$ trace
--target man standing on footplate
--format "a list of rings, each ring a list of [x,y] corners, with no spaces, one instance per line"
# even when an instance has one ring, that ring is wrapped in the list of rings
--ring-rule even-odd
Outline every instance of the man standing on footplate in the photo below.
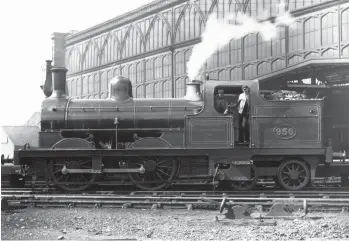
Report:
[[[248,86],[244,85],[245,86],[242,86],[243,93],[240,94],[238,100],[237,105],[238,103],[239,123],[239,142],[249,142],[249,122],[248,124],[249,118],[249,113],[250,105],[249,101],[250,99],[249,90]]]

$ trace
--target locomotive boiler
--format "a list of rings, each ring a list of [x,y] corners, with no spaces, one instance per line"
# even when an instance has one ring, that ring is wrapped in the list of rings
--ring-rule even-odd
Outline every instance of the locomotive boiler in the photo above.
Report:
[[[66,72],[64,58],[65,34],[55,33],[53,39],[53,67],[47,68],[47,78],[43,89],[46,97],[42,104],[41,115],[41,126],[38,149],[24,148],[14,153],[14,162],[26,174],[30,171],[35,177],[36,169],[44,170],[47,180],[67,191],[81,191],[95,184],[111,183],[116,185],[128,183],[144,190],[158,190],[173,184],[182,182],[199,184],[210,183],[215,186],[224,183],[238,190],[249,190],[255,186],[259,178],[271,178],[283,188],[289,190],[299,190],[314,182],[316,172],[319,167],[328,170],[336,158],[346,159],[345,152],[335,153],[329,137],[331,130],[324,127],[329,124],[324,119],[324,99],[319,98],[295,100],[266,100],[261,94],[259,80],[211,81],[193,81],[187,84],[186,96],[182,98],[152,99],[139,99],[133,98],[131,81],[126,76],[117,76],[110,80],[108,99],[78,99],[68,97],[65,92]],[[250,143],[239,143],[237,139],[239,115],[234,110],[221,112],[216,103],[224,102],[231,109],[240,97],[242,86],[247,86],[251,89],[249,103]],[[349,174],[348,165],[337,166],[336,171]]]
[[[111,81],[109,87],[109,95],[107,99],[76,99],[66,97],[64,90],[60,90],[58,98],[48,98],[43,101],[41,115],[41,128],[43,132],[51,132],[55,130],[62,130],[61,133],[62,138],[88,138],[96,143],[101,143],[103,147],[106,143],[113,144],[108,147],[116,147],[116,141],[121,143],[132,142],[135,138],[146,137],[160,137],[163,129],[172,129],[183,130],[184,126],[184,116],[199,112],[202,108],[203,104],[200,94],[200,82],[193,82],[187,85],[187,95],[182,99],[134,99],[132,93],[132,85],[130,80],[122,76],[116,76]],[[49,142],[45,139],[41,139],[39,144],[43,147],[51,147],[44,144]]]

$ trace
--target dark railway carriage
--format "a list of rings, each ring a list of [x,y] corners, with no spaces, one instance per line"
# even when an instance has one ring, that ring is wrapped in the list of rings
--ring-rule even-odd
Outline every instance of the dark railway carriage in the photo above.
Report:
[[[214,185],[221,183],[225,183],[238,190],[251,189],[259,178],[272,178],[284,188],[290,190],[299,190],[315,180],[316,169],[320,166],[326,168],[337,158],[343,159],[346,155],[343,148],[336,149],[332,147],[331,136],[332,124],[324,117],[325,103],[324,98],[293,100],[267,100],[260,89],[261,84],[258,80],[250,81],[195,81],[187,84],[187,95],[181,99],[133,99],[131,82],[127,78],[117,77],[110,82],[109,97],[105,100],[80,100],[69,98],[65,95],[65,76],[66,70],[60,61],[65,56],[60,56],[61,52],[54,52],[53,85],[52,93],[45,88],[47,97],[42,103],[41,131],[39,135],[40,148],[36,150],[26,149],[15,152],[15,164],[21,166],[27,165],[32,173],[37,169],[47,168],[48,178],[63,189],[73,191],[82,190],[93,184],[107,181],[111,183],[118,184],[130,181],[139,188],[147,190],[157,190],[176,182],[185,180],[210,182]],[[250,88],[250,111],[249,115],[250,131],[250,143],[237,143],[238,124],[237,120],[238,116],[234,110],[226,114],[217,108],[217,101],[223,101],[227,109],[237,102],[243,84]],[[348,170],[346,166],[340,170],[347,175]],[[218,95],[219,91],[223,90],[225,95]]]

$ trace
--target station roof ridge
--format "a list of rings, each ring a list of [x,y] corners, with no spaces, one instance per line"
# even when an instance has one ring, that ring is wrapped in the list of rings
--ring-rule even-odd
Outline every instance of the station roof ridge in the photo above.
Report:
[[[72,45],[76,43],[98,35],[134,21],[150,14],[159,12],[173,6],[183,3],[187,2],[191,2],[191,0],[154,0],[147,4],[145,4],[133,10],[120,15],[109,20],[105,21],[101,23],[69,35],[66,38],[66,46]],[[298,9],[292,10],[291,12],[294,16],[298,16],[312,12],[322,10],[340,4],[337,0],[329,0],[317,4],[308,6]],[[274,19],[272,17],[266,20]],[[349,0],[345,0],[344,4],[345,3]]]
[[[126,24],[149,14],[149,13],[161,11],[163,9],[165,9],[173,5],[179,4],[184,2],[188,2],[188,0],[154,0],[147,4],[145,4],[135,9],[108,20],[101,23],[88,28],[84,30],[79,31],[66,37],[67,45],[68,45],[72,42],[77,42],[73,40],[78,37],[83,39],[91,35],[90,33],[97,30],[102,28],[106,31],[117,26],[121,25]]]

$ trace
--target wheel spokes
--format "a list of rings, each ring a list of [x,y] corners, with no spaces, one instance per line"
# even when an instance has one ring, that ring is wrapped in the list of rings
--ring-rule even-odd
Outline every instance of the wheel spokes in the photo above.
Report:
[[[160,169],[157,169],[158,171],[167,176],[171,176],[169,174],[165,172]]]
[[[306,164],[300,161],[287,161],[286,163],[282,164],[280,168],[279,167],[279,172],[278,174],[280,183],[287,189],[292,190],[298,190],[302,188],[307,184],[309,176],[309,172],[307,168]]]
[[[72,191],[79,191],[84,189],[88,187],[94,180],[96,175],[95,174],[81,173],[61,173],[64,166],[68,169],[90,169],[92,166],[92,160],[85,160],[73,159],[71,158],[67,160],[59,160],[51,161],[50,166],[52,173],[52,177],[55,183],[65,190]]]
[[[177,169],[177,160],[171,160],[165,159],[167,160],[156,158],[158,159],[153,159],[145,159],[141,160],[137,163],[132,162],[132,163],[129,167],[133,168],[142,164],[146,171],[142,174],[134,173],[128,173],[131,179],[140,189],[147,190],[158,190],[168,185],[168,182],[172,180],[175,176]]]

